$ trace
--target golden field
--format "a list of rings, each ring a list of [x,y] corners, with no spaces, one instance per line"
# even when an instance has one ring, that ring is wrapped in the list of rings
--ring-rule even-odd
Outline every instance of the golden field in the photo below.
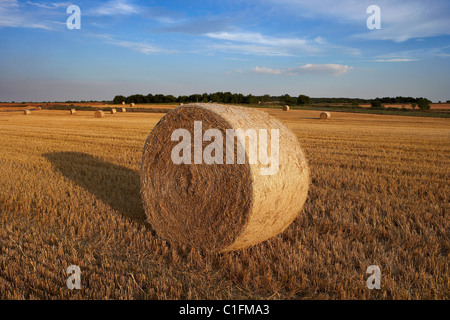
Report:
[[[143,147],[147,135],[163,114],[133,113],[108,114],[102,119],[94,119],[92,111],[79,111],[73,116],[67,111],[36,111],[27,116],[17,113],[0,113],[0,299],[450,299],[449,251],[450,247],[450,123],[448,119],[341,113],[333,113],[330,120],[319,120],[320,112],[296,110],[285,112],[273,109],[264,109],[284,122],[297,136],[307,156],[311,172],[311,184],[306,204],[296,220],[281,235],[246,250],[216,255],[205,253],[186,247],[174,247],[159,238],[145,220],[139,189],[139,171]],[[381,270],[381,290],[369,290],[366,285],[366,267],[377,264]],[[81,290],[68,290],[66,268],[77,264],[81,269]]]

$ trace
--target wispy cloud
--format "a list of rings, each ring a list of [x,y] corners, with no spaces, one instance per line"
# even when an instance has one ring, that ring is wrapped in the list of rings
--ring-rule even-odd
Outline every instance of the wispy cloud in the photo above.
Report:
[[[173,53],[176,51],[161,48],[153,45],[145,41],[133,41],[123,40],[117,39],[110,35],[104,34],[91,35],[93,36],[102,39],[105,43],[116,46],[121,47],[140,52],[147,55],[163,53]]]
[[[322,52],[323,48],[323,38],[316,38],[315,40],[311,40],[298,38],[274,37],[255,32],[217,32],[213,33],[206,33],[205,36],[216,41],[209,45],[210,48],[221,51],[244,54],[275,56],[294,56],[300,53],[308,53],[310,54]]]
[[[59,22],[51,20],[54,18],[50,9],[56,9],[66,5],[67,3],[58,2],[52,3],[36,3],[32,2],[20,3],[16,0],[4,0],[0,2],[0,27],[22,28],[39,29],[50,30]],[[30,8],[30,6],[36,6],[38,10],[26,10]]]
[[[46,2],[37,2],[27,1],[26,4],[27,4],[41,8],[46,9],[52,9],[66,7],[70,6],[73,3],[67,2],[54,2],[50,3]]]
[[[237,32],[233,33],[229,32],[218,32],[216,33],[207,33],[206,36],[215,39],[225,40],[237,42],[251,43],[255,44],[272,46],[295,47],[304,46],[308,44],[307,40],[295,38],[285,38],[273,37],[265,36],[259,33],[255,33]]]
[[[287,74],[287,72],[285,70],[269,68],[267,67],[258,67],[258,66],[253,69],[253,71],[256,73],[265,74],[276,75],[280,75]]]
[[[342,0],[338,1],[332,0],[313,1],[307,0],[266,0],[278,6],[278,10],[282,10],[308,19],[325,19],[334,23],[355,25],[353,37],[358,38],[376,40],[389,40],[397,42],[403,42],[415,38],[431,37],[450,34],[450,19],[448,19],[448,13],[450,10],[450,2],[447,0],[432,0],[428,1],[418,0],[377,0],[376,2],[364,0],[360,1],[350,0]],[[367,7],[373,4],[379,5],[381,12],[381,30],[368,30],[365,26],[365,22],[369,15],[366,12]]]
[[[220,51],[237,54],[251,55],[264,56],[294,56],[294,54],[289,52],[286,48],[282,48],[269,46],[264,46],[252,44],[246,44],[224,43],[219,44],[216,43],[208,45],[207,49],[211,51]]]
[[[285,69],[276,69],[265,67],[255,67],[252,71],[256,73],[274,75],[283,75],[292,76],[306,74],[312,74],[333,75],[338,76],[346,73],[354,68],[346,65],[334,64],[306,64],[302,66]]]
[[[200,18],[193,18],[189,19],[185,17],[178,16],[171,19],[170,22],[173,24],[171,25],[160,28],[156,30],[157,32],[168,33],[179,33],[193,35],[202,35],[210,33],[216,33],[230,30],[235,29],[235,20],[234,18],[219,16],[203,16]],[[170,15],[174,15],[173,13]]]
[[[140,7],[128,1],[124,0],[114,0],[103,3],[99,6],[88,11],[90,13],[88,14],[103,16],[126,15],[140,14]]]
[[[376,59],[371,61],[380,62],[408,62],[419,61],[419,59],[400,58],[399,58],[393,58],[389,59]]]
[[[450,57],[450,45],[445,45],[447,46],[435,47],[421,48],[406,50],[399,51],[376,56],[370,61],[381,62],[412,62],[417,61],[424,60],[436,57],[445,58]]]

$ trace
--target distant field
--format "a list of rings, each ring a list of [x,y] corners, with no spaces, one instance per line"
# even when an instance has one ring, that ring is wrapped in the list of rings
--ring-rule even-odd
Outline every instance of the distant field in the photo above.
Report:
[[[304,210],[285,232],[270,240],[242,251],[217,255],[206,254],[187,247],[174,247],[159,238],[145,221],[139,190],[139,171],[144,141],[163,113],[120,113],[96,120],[92,111],[79,111],[73,117],[66,111],[42,110],[25,116],[15,112],[0,112],[0,299],[343,299],[449,299],[450,201],[450,119],[360,114],[335,112],[329,120],[319,121],[320,111],[264,109],[284,122],[296,133],[310,164],[312,182]],[[80,266],[82,274],[81,290],[68,291],[66,268],[72,264]],[[366,286],[366,267],[377,264],[381,270],[381,290],[369,290]]]
[[[60,106],[64,106],[68,107],[73,106],[84,108],[82,107],[91,107],[102,108],[100,107],[109,108],[116,108],[123,107],[130,108],[129,104],[124,105],[110,104],[99,102],[94,102],[92,103],[34,103],[30,104],[14,103],[0,103],[0,111],[9,110],[17,110],[34,109],[39,106],[44,108],[49,107]],[[174,104],[135,104],[134,108],[159,108],[163,109],[168,108],[173,108],[179,105],[179,102]]]
[[[431,103],[430,105],[430,109],[433,110],[450,110],[450,104],[448,103],[440,103],[442,104],[436,103]],[[386,108],[391,107],[398,108],[402,108],[403,106],[408,109],[412,109],[411,104],[384,104],[384,105]],[[364,107],[371,107],[371,105],[369,104],[362,104],[359,106]],[[418,109],[416,106],[416,110]]]
[[[34,103],[30,104],[14,103],[0,103],[0,112],[5,111],[20,111],[28,109],[34,109],[37,107],[41,107],[44,109],[65,109],[76,108],[81,109],[85,108],[90,109],[108,109],[125,107],[131,111],[154,112],[156,108],[162,111],[160,112],[167,112],[167,110],[172,109],[180,105],[179,103],[167,104],[154,104],[150,103],[140,104],[135,104],[132,108],[130,104],[120,105],[103,103],[101,102],[90,102],[86,103]],[[448,112],[450,112],[450,104],[444,103],[436,104],[430,104],[431,113],[435,116],[440,113],[448,116]],[[302,106],[295,106],[294,108],[308,109],[323,108],[328,106],[333,107],[339,106],[344,107],[351,107],[351,104],[328,104],[321,103],[317,104],[314,104]],[[385,108],[394,108],[412,110],[411,104],[384,104]],[[265,104],[260,105],[252,105],[252,107],[271,108],[281,108],[281,105]],[[370,104],[361,104],[360,107],[370,109]],[[413,115],[424,116],[428,114],[419,113],[419,110],[416,106],[417,113]],[[397,112],[397,115],[407,115]],[[379,111],[374,111],[374,113],[379,113]]]

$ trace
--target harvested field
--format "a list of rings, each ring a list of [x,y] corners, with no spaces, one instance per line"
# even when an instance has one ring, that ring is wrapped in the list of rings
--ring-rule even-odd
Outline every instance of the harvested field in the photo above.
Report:
[[[430,103],[430,109],[433,110],[450,110],[450,103],[440,103],[442,104],[436,103]],[[404,104],[382,104],[386,107],[385,108],[391,107],[396,108],[400,108],[404,107],[407,109],[412,109],[411,104],[406,103]],[[369,104],[362,104],[359,106],[369,108],[372,106]],[[418,110],[418,107],[416,107],[416,110]]]
[[[74,118],[66,111],[50,111],[45,109],[25,117],[20,113],[0,113],[0,213],[0,299],[355,299],[449,299],[450,285],[449,259],[450,159],[450,119],[358,114],[336,112],[326,121],[319,120],[320,111],[263,109],[284,122],[296,135],[304,151],[310,167],[311,183],[304,209],[295,221],[281,234],[269,240],[244,250],[217,255],[204,253],[186,246],[174,246],[159,237],[146,221],[139,189],[139,172],[145,139],[164,114],[124,113],[98,121],[91,112],[79,110]],[[381,290],[369,290],[366,286],[366,267],[377,264],[381,270]],[[66,268],[77,264],[82,271],[81,290],[68,290]]]

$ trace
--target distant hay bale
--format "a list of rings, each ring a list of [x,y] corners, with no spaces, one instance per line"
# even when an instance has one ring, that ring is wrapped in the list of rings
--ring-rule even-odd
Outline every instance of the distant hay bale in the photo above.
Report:
[[[36,107],[37,112],[38,111],[42,110],[42,108],[40,107]]]
[[[70,113],[71,115],[76,114],[76,109],[70,109]]]
[[[130,106],[130,107],[134,107],[135,105],[135,103],[131,103]]]
[[[112,113],[110,114],[116,114],[117,112],[118,111],[114,108],[112,108],[110,112]]]
[[[283,111],[289,111],[290,109],[291,108],[287,105],[286,104],[283,108]]]
[[[125,102],[123,100],[122,105],[125,105]]]
[[[320,119],[329,119],[331,116],[330,112],[322,112],[320,115]]]
[[[30,115],[31,113],[31,111],[29,110],[24,110],[24,115]]]
[[[178,105],[182,106],[185,104],[181,103]]]
[[[281,122],[265,112],[246,107],[214,104],[189,104],[175,108],[167,113],[150,132],[144,147],[141,169],[141,193],[148,222],[159,235],[169,241],[181,245],[189,245],[212,252],[225,252],[246,248],[271,238],[286,229],[301,211],[306,199],[309,185],[309,171],[306,159],[296,136]],[[234,139],[233,146],[226,138],[228,129],[242,129],[244,133],[251,129],[258,133],[265,129],[267,134],[268,157],[278,154],[278,166],[275,174],[264,175],[262,169],[267,169],[270,163],[262,164],[259,157],[257,161],[249,161],[249,139],[239,137]],[[195,164],[194,121],[201,121],[201,129],[197,128],[195,132],[205,133],[209,129],[217,129],[222,133],[223,139],[214,138],[214,143],[219,140],[224,152],[211,164],[207,164],[204,159]],[[180,140],[172,141],[172,135],[176,129],[184,129],[189,132],[192,145],[190,151],[183,150],[182,154],[190,153],[192,163],[175,164],[172,160],[173,147],[180,145]],[[243,164],[229,162],[226,150],[237,160],[238,151],[245,145],[245,160]],[[278,129],[279,138],[272,141],[273,135],[271,129]],[[203,140],[203,151],[213,142]],[[210,155],[218,153],[217,149],[210,150]],[[278,148],[274,147],[279,140]]]
[[[104,111],[100,110],[99,110],[94,113],[94,117],[99,118],[103,118],[105,115]]]
[[[126,112],[126,108],[122,108],[118,109],[121,110],[119,111],[125,113]]]

